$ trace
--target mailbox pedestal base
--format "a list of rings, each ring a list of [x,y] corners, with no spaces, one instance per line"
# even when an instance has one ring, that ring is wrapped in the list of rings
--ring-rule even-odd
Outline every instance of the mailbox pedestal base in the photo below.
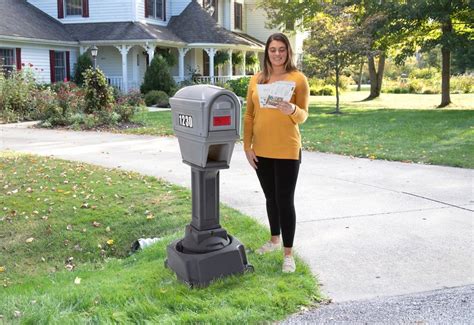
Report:
[[[167,247],[167,255],[166,266],[173,270],[176,274],[178,279],[186,283],[191,287],[198,286],[207,286],[214,280],[229,275],[243,273],[249,270],[253,270],[253,267],[248,263],[244,247],[237,239],[229,235],[230,244],[219,250],[206,253],[184,253],[182,246],[181,239],[173,242]]]

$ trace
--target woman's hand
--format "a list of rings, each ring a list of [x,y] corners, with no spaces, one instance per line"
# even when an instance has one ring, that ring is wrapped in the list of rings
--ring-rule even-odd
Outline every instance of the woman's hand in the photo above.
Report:
[[[258,161],[257,157],[253,149],[248,149],[250,150],[245,150],[246,157],[249,163],[255,170],[257,169],[257,165],[256,164]]]
[[[283,114],[287,115],[291,115],[295,112],[296,108],[297,107],[293,104],[289,102],[281,101],[282,102],[278,103],[277,107]]]

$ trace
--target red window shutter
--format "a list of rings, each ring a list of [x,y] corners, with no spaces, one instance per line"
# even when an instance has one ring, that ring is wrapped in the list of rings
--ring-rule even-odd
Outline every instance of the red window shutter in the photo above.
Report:
[[[64,18],[64,11],[63,4],[63,0],[57,0],[58,16],[59,19]]]
[[[21,62],[21,48],[16,48],[16,66],[17,70],[21,70],[22,67]]]
[[[149,17],[149,11],[148,13],[149,5],[149,0],[145,0],[145,17]]]
[[[55,81],[55,54],[54,50],[50,50],[50,75],[51,83],[54,83]]]
[[[66,77],[67,81],[70,81],[70,51],[66,51]]]
[[[87,0],[82,0],[82,17],[89,17],[89,1]]]

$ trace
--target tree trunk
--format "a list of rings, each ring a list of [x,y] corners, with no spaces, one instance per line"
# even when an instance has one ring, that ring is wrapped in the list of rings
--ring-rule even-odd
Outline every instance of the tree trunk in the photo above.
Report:
[[[442,85],[441,83],[442,93],[441,103],[438,107],[440,108],[448,106],[451,102],[450,95],[450,60],[451,52],[447,45],[443,45],[441,49],[442,55]],[[452,24],[450,20],[443,25],[442,28],[443,35],[445,35],[452,32]]]
[[[364,63],[362,60],[360,63],[360,65],[358,78],[358,82],[357,91],[361,91],[362,75],[362,74]]]
[[[368,55],[368,66],[370,78],[370,95],[364,100],[371,100],[380,96],[381,88],[382,84],[384,67],[385,61],[385,54],[381,53],[379,56],[378,71],[376,69],[374,56],[371,54]]]
[[[340,101],[339,96],[339,68],[337,67],[335,72],[336,74],[336,109],[335,114],[340,114],[340,110],[339,105]]]

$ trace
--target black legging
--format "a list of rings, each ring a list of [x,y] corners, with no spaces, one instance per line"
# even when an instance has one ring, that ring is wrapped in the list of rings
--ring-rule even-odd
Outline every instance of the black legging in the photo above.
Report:
[[[281,233],[283,241],[283,246],[289,248],[293,247],[296,223],[296,217],[294,203],[294,194],[301,160],[263,158],[265,157],[257,157],[258,160],[256,172],[265,195],[267,212],[272,236],[277,236]]]

